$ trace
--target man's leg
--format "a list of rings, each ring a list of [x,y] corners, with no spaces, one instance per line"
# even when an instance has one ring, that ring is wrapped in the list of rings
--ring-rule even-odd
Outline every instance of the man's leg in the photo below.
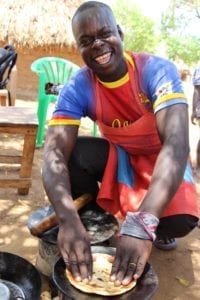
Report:
[[[97,137],[78,137],[77,142],[74,149],[69,162],[69,168],[71,184],[72,194],[73,198],[76,198],[82,194],[87,193],[91,193],[94,200],[95,200],[99,190],[98,181],[99,183],[102,179],[108,156],[109,147],[109,143],[105,139]]]
[[[154,244],[158,248],[164,250],[171,250],[175,248],[176,248],[176,243],[175,238],[183,237],[189,233],[197,226],[198,222],[198,218],[190,215],[184,214],[182,215],[177,215],[161,218],[160,221],[159,225],[157,229],[157,238]]]

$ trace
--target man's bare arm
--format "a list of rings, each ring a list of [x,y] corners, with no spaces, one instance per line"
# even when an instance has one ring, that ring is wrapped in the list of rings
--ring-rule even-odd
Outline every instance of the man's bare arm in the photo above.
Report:
[[[183,178],[183,177],[187,162],[189,153],[188,118],[188,113],[187,106],[183,104],[178,104],[159,111],[156,115],[157,127],[162,143],[162,148],[158,156],[154,169],[152,178],[149,189],[139,210],[151,213],[159,218],[165,207],[170,202],[177,190]]]

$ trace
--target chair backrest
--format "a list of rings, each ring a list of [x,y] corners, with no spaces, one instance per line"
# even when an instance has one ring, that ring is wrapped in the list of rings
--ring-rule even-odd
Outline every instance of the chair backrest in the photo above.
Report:
[[[1,89],[5,89],[9,80],[11,72],[13,68],[16,64],[17,58],[17,53],[15,49],[12,45],[7,45],[2,48],[0,48],[0,87]]]
[[[11,74],[13,70],[14,66],[16,70],[16,64],[18,55],[13,45],[7,45],[2,48],[0,48],[0,89],[7,89],[8,99],[8,103],[9,105],[13,105],[15,102],[15,97],[14,92],[12,87],[12,95],[11,97],[11,92],[9,88],[8,89],[8,85],[10,82],[11,78]]]
[[[63,58],[53,57],[41,57],[33,62],[31,66],[31,70],[39,75],[39,92],[40,96],[45,94],[45,85],[48,81],[49,82],[56,84],[62,84],[66,83],[69,79],[80,67],[77,65]]]

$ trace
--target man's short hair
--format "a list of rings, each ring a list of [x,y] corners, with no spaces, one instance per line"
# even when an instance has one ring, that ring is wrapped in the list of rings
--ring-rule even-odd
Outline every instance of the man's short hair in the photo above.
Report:
[[[102,2],[96,1],[89,1],[82,3],[77,9],[74,14],[72,20],[74,19],[74,18],[77,14],[82,12],[90,8],[104,8],[108,10],[112,13],[113,13],[111,7],[106,4]]]

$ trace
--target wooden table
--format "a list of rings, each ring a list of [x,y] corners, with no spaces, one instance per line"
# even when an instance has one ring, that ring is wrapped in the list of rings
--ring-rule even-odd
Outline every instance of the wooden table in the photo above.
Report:
[[[0,188],[17,188],[19,194],[24,195],[28,194],[32,181],[31,177],[32,169],[35,147],[37,130],[38,126],[38,122],[36,113],[33,109],[26,107],[16,107],[10,106],[6,107],[0,107],[0,133],[14,135],[23,135],[24,140],[22,153],[19,153],[19,155],[1,155],[0,151],[0,163],[13,164],[20,164],[19,176],[15,179],[11,178],[5,179],[6,178],[0,179]]]
[[[8,90],[7,89],[4,89],[0,90],[0,105],[2,106],[6,106],[8,97]]]

